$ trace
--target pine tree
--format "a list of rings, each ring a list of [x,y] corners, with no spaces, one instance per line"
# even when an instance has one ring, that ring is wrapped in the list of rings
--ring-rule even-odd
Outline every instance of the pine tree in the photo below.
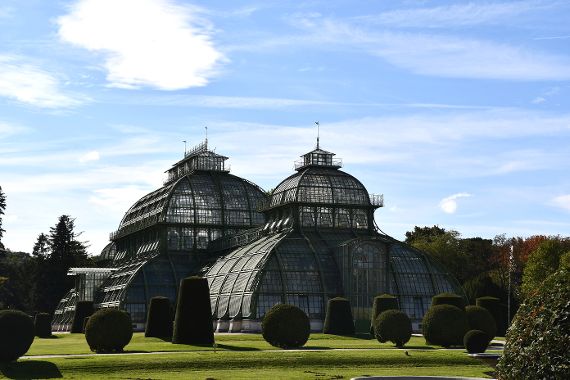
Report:
[[[0,249],[3,249],[4,247],[1,241],[3,236],[3,234],[5,231],[2,227],[2,217],[5,213],[6,205],[6,197],[2,190],[2,188],[0,185]]]
[[[50,249],[50,245],[49,240],[47,235],[43,233],[40,233],[33,247],[32,255],[36,257],[45,258],[49,256]]]

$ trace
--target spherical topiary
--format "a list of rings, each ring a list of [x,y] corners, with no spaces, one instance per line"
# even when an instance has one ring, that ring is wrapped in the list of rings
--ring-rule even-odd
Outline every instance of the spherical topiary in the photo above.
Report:
[[[483,331],[474,329],[467,332],[464,337],[463,342],[466,349],[468,353],[483,353],[487,348],[490,342],[490,337]]]
[[[0,313],[0,362],[8,362],[16,360],[27,352],[31,345],[34,339],[34,323],[31,317],[21,311],[15,310],[2,310]]]
[[[302,347],[307,341],[310,335],[310,321],[306,314],[296,306],[283,304],[279,304],[272,307],[265,315],[262,322],[262,334],[264,339],[270,344],[276,347],[285,348],[295,348]]]
[[[492,339],[494,338],[497,330],[496,324],[494,319],[490,312],[486,309],[478,306],[470,305],[465,307],[465,311],[467,318],[470,331],[471,330],[480,330],[486,333],[489,338]]]
[[[383,294],[374,298],[371,313],[371,319],[370,334],[374,336],[375,335],[374,328],[374,323],[379,314],[387,310],[399,310],[398,301],[397,297],[389,294]]]
[[[484,297],[480,297],[476,299],[476,306],[482,307],[486,309],[490,312],[494,319],[496,324],[497,330],[496,334],[502,336],[506,333],[507,325],[507,316],[505,312],[505,307],[500,303],[500,299],[495,297],[486,296]]]
[[[462,345],[464,336],[468,329],[468,322],[464,311],[453,305],[444,304],[440,305],[432,306],[425,315],[422,322],[422,331],[425,339],[428,344],[439,345],[444,347],[448,347],[456,345]]]
[[[464,310],[465,304],[465,300],[460,296],[456,294],[452,293],[441,293],[432,297],[432,302],[431,306],[444,305],[444,304],[448,305],[452,305]]]
[[[158,337],[162,338],[167,337],[172,337],[173,325],[173,319],[170,301],[167,297],[153,297],[150,301],[148,310],[146,327],[145,330],[145,337]]]
[[[346,298],[337,297],[329,300],[327,306],[327,310],[324,325],[323,333],[327,334],[344,335],[354,335],[355,331],[354,322],[350,303]]]
[[[112,308],[105,308],[96,312],[90,317],[85,329],[85,337],[91,350],[98,353],[111,352],[122,352],[124,347],[129,343],[133,335],[132,322],[129,314],[124,311]]]
[[[383,343],[389,341],[390,341],[400,348],[404,346],[410,339],[412,334],[412,326],[411,321],[407,315],[403,312],[398,310],[388,310],[381,313],[376,319],[374,325],[375,336],[379,342]]]
[[[570,337],[570,270],[563,269],[550,276],[539,286],[537,290],[527,296],[523,305],[519,308],[507,333],[505,347],[497,367],[497,377],[502,380],[519,379],[570,379],[570,357],[569,353]]]
[[[180,284],[172,338],[172,343],[180,344],[211,345],[214,343],[214,335],[208,282],[205,278],[194,276],[182,280]]]
[[[52,318],[50,314],[46,313],[37,313],[34,319],[35,336],[42,338],[48,338],[52,336],[51,329]]]
[[[78,301],[76,306],[71,328],[71,333],[84,333],[84,321],[86,317],[90,317],[94,312],[94,308],[93,301]]]

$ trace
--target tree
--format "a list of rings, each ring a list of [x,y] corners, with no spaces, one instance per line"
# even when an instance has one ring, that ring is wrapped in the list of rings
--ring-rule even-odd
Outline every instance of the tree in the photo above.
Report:
[[[40,233],[33,247],[32,255],[36,256],[34,257],[46,258],[49,256],[50,248],[50,244],[49,239],[47,235],[43,233]]]
[[[2,227],[2,217],[5,213],[6,205],[6,197],[2,190],[2,188],[0,185],[0,249],[4,249],[4,247],[1,241],[3,236],[3,234],[5,231]]]
[[[436,225],[432,227],[421,227],[415,226],[413,231],[409,231],[405,233],[406,238],[405,243],[412,244],[416,241],[424,241],[431,242],[438,237],[445,234],[446,230]]]
[[[559,269],[562,256],[566,253],[570,253],[570,240],[557,237],[544,241],[530,254],[523,273],[521,292],[525,298],[538,288],[545,278]]]

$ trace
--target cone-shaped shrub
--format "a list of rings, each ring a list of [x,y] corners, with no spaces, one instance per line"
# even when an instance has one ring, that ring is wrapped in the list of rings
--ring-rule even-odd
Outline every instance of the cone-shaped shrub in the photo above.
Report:
[[[71,328],[71,333],[80,333],[84,332],[84,321],[86,317],[90,317],[94,312],[93,301],[78,301],[76,306]]]
[[[0,362],[8,362],[16,360],[27,352],[34,339],[34,323],[31,317],[21,311],[15,310],[2,310],[0,313]]]
[[[125,311],[112,308],[103,308],[94,313],[89,319],[85,328],[85,338],[91,350],[98,353],[115,352],[122,352],[124,347],[129,343],[133,335],[132,322],[129,314]]]
[[[404,346],[410,339],[412,335],[412,326],[411,321],[407,315],[403,312],[398,310],[388,310],[381,313],[376,319],[374,325],[375,337],[379,342],[383,343],[390,341],[400,348]]]
[[[487,334],[483,331],[479,330],[470,330],[465,334],[463,342],[466,349],[468,353],[483,353],[487,348],[491,340]]]
[[[145,337],[158,337],[163,338],[165,337],[172,338],[173,325],[172,310],[170,300],[166,297],[162,297],[153,297],[150,301],[148,311],[145,333]]]
[[[371,314],[371,319],[370,334],[374,336],[375,334],[374,329],[374,325],[375,321],[379,314],[387,310],[399,310],[398,301],[397,297],[389,294],[383,294],[374,298],[373,303]]]
[[[507,325],[506,320],[507,318],[504,312],[504,308],[501,304],[499,298],[487,296],[483,297],[476,298],[476,306],[480,306],[486,309],[490,312],[494,319],[496,324],[497,330],[496,335],[504,336],[506,332],[506,327]]]
[[[441,293],[432,297],[432,306],[443,305],[452,305],[457,307],[461,309],[465,309],[465,300],[460,296],[456,294],[452,293]]]
[[[347,299],[340,297],[329,299],[327,306],[327,310],[324,325],[323,333],[327,334],[342,335],[354,335],[355,331],[354,324],[350,303]]]
[[[293,305],[281,304],[277,304],[270,309],[265,315],[262,322],[262,334],[264,339],[273,346],[283,348],[295,348],[302,347],[307,341],[310,335],[310,321],[306,314],[299,308]]]
[[[52,318],[50,314],[46,313],[37,313],[34,320],[35,336],[42,338],[48,338],[52,336],[51,329]]]
[[[207,279],[194,276],[181,280],[178,296],[172,339],[172,343],[182,344],[211,345],[214,343],[214,338],[209,289]]]
[[[470,305],[466,306],[465,310],[470,330],[480,330],[487,334],[490,339],[494,338],[497,330],[495,321],[491,314],[487,309],[478,306]]]
[[[445,304],[433,306],[429,308],[422,321],[422,331],[425,339],[428,344],[437,345],[448,347],[456,345],[463,345],[463,338],[468,329],[467,319],[464,311],[455,306]]]

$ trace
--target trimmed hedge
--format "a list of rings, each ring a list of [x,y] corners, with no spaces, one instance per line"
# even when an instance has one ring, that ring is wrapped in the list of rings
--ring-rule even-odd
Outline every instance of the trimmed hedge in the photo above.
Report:
[[[432,297],[432,302],[431,306],[444,305],[452,305],[457,307],[461,309],[465,309],[465,300],[460,296],[456,294],[452,293],[441,293]]]
[[[337,297],[329,300],[327,304],[327,310],[324,325],[323,333],[327,334],[342,335],[354,335],[355,329],[353,317],[350,302],[345,298]]]
[[[465,334],[463,342],[466,349],[468,353],[483,353],[487,348],[489,344],[491,339],[489,337],[485,332],[480,330],[472,329]]]
[[[71,333],[84,333],[84,322],[86,317],[90,317],[94,311],[93,301],[78,301],[76,306],[71,328]]]
[[[37,313],[34,319],[34,324],[35,336],[42,338],[48,338],[52,336],[51,326],[52,318],[50,314],[46,313]]]
[[[375,321],[379,314],[385,311],[390,310],[399,310],[398,298],[392,295],[388,294],[383,294],[374,298],[371,313],[371,318],[370,333],[373,337],[375,334],[374,329],[374,325]]]
[[[463,338],[468,329],[468,325],[467,318],[464,311],[453,305],[444,304],[440,305],[432,306],[425,315],[422,322],[422,331],[425,339],[428,344],[439,345],[444,347],[459,346],[463,345]]]
[[[476,306],[482,307],[486,309],[490,312],[494,319],[496,324],[497,330],[496,334],[500,336],[504,336],[506,332],[507,328],[507,322],[506,307],[500,303],[500,299],[495,297],[486,296],[484,297],[480,297],[476,299]]]
[[[214,336],[209,289],[207,279],[200,277],[195,276],[183,279],[180,283],[172,339],[172,343],[180,344],[211,345],[214,343]]]
[[[375,336],[378,341],[382,343],[389,341],[395,344],[397,348],[402,348],[410,339],[412,335],[412,326],[411,321],[408,316],[404,312],[397,310],[388,310],[381,313],[376,319],[374,325]]]
[[[570,270],[562,269],[545,279],[536,291],[528,295],[524,303],[517,312],[507,333],[503,354],[497,366],[497,377],[502,380],[519,379],[568,379],[570,374],[570,357],[569,353],[570,338]]]
[[[173,315],[170,300],[166,297],[161,297],[160,296],[151,298],[148,309],[147,319],[145,331],[145,337],[156,337],[163,338],[167,337],[171,339],[173,330]]]
[[[27,352],[33,342],[35,333],[34,328],[34,323],[31,317],[21,311],[15,310],[0,310],[0,362],[10,362],[16,360]]]
[[[85,328],[85,338],[91,350],[98,353],[117,352],[122,352],[124,347],[129,343],[133,335],[132,322],[129,314],[125,311],[112,308],[103,308],[94,313],[89,319]]]
[[[470,330],[480,330],[486,333],[489,338],[492,339],[495,337],[497,330],[496,324],[494,319],[490,312],[486,309],[482,307],[470,305],[465,307],[465,311],[467,318]]]
[[[310,335],[310,321],[306,314],[299,308],[293,305],[281,304],[277,304],[270,309],[265,315],[262,322],[262,335],[265,340],[273,346],[283,348],[295,348],[302,347],[307,341]]]

